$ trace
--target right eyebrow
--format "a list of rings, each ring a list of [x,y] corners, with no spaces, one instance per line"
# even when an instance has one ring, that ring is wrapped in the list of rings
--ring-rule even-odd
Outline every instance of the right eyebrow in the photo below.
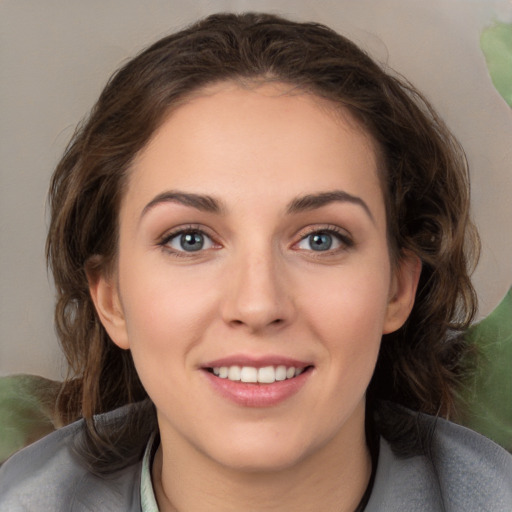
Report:
[[[158,205],[163,203],[172,202],[195,208],[201,211],[213,213],[221,214],[226,210],[219,201],[211,196],[172,190],[159,194],[150,201],[143,209],[141,213],[140,218],[147,214],[151,210]]]

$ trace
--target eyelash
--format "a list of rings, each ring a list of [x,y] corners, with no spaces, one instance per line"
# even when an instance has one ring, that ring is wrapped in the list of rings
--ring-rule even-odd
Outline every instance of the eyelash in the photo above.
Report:
[[[167,233],[159,240],[157,245],[161,247],[165,252],[177,257],[192,257],[209,249],[204,249],[202,248],[196,251],[188,251],[175,249],[170,246],[170,242],[174,239],[187,234],[197,234],[201,235],[209,240],[213,246],[220,247],[211,236],[201,226],[195,225],[187,225],[189,226],[179,227],[172,231]]]
[[[316,255],[314,256],[321,257],[324,255],[332,255],[332,254],[345,251],[355,246],[354,241],[347,232],[334,225],[329,225],[321,228],[314,226],[307,228],[305,232],[301,233],[300,240],[293,245],[296,246],[312,235],[319,234],[326,234],[334,237],[340,243],[340,247],[323,251],[314,251],[312,248],[307,251]]]
[[[203,227],[196,225],[187,225],[189,226],[180,227],[166,234],[159,240],[157,245],[167,252],[177,257],[192,257],[212,248],[217,248],[221,245],[216,243],[213,237],[208,234]],[[308,253],[313,253],[316,257],[320,257],[330,255],[350,249],[355,245],[353,240],[347,233],[336,226],[330,225],[321,228],[311,226],[301,233],[299,241],[294,243],[292,247],[295,247],[312,235],[319,234],[333,236],[341,246],[333,249],[329,248],[324,251],[316,251],[312,249],[305,249]],[[198,234],[208,239],[213,247],[209,247],[205,249],[201,248],[196,251],[177,250],[170,246],[170,242],[175,239],[186,234]]]

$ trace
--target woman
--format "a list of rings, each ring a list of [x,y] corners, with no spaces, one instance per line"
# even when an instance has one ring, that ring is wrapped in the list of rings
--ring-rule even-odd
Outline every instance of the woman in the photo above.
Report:
[[[322,25],[293,23],[267,14],[215,15],[152,45],[112,77],[87,120],[76,133],[54,175],[50,192],[52,214],[47,253],[58,291],[56,326],[71,370],[59,396],[59,410],[67,421],[83,418],[13,457],[1,470],[0,505],[7,510],[338,510],[509,510],[512,503],[511,458],[489,440],[439,418],[453,414],[456,393],[470,359],[461,334],[474,316],[476,300],[468,275],[476,259],[478,239],[468,215],[468,177],[463,152],[431,108],[411,86],[381,69],[353,44]]]

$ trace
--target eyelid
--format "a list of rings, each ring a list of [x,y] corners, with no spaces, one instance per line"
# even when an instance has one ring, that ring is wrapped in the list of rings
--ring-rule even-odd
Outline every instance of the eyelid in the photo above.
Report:
[[[324,251],[316,251],[304,249],[298,249],[310,252],[315,252],[319,257],[323,253],[327,255],[335,253],[339,251],[347,250],[355,245],[352,235],[346,230],[338,226],[329,224],[330,225],[319,225],[309,226],[301,230],[298,235],[298,240],[292,245],[295,247],[309,236],[318,233],[325,233],[330,234],[337,238],[341,246],[337,248]]]
[[[171,254],[182,257],[187,257],[196,256],[209,250],[220,248],[221,246],[209,229],[204,226],[197,224],[190,224],[186,225],[181,225],[171,229],[157,239],[157,245]],[[173,239],[187,233],[198,233],[208,238],[211,242],[212,246],[205,249],[202,248],[196,251],[191,251],[179,250],[170,246],[169,244]]]

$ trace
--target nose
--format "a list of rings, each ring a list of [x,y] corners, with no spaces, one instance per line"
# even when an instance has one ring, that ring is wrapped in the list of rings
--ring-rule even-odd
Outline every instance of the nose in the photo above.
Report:
[[[245,251],[237,256],[232,263],[226,283],[226,292],[223,303],[223,315],[224,321],[233,327],[244,328],[250,332],[257,333],[283,327],[292,320],[294,308],[286,270],[282,261],[269,249],[264,252]]]

